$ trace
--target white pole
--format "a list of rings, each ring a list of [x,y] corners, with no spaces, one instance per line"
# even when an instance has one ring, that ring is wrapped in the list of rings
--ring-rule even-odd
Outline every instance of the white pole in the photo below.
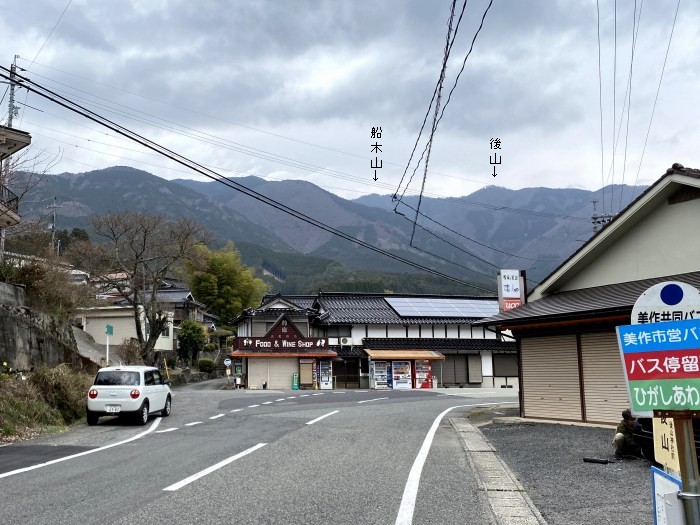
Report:
[[[107,335],[106,338],[106,366],[109,366],[109,335]]]

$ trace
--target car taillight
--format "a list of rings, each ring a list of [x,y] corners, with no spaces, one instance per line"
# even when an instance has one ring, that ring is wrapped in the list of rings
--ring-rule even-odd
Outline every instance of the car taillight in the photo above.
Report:
[[[91,399],[95,399],[98,395],[98,391],[94,389],[91,389],[88,394]]]
[[[133,399],[137,399],[140,395],[140,391],[137,389],[133,389],[130,393],[130,397]]]

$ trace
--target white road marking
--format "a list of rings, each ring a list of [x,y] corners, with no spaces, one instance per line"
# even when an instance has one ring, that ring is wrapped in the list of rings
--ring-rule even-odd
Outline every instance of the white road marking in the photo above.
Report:
[[[261,406],[257,404],[252,405],[248,406],[248,408],[253,408]]]
[[[177,430],[177,429],[175,426],[174,428],[170,428],[162,430],[156,431],[154,432],[157,433],[165,433]]]
[[[286,401],[284,400],[286,399],[283,398],[275,400],[277,402]]]
[[[193,422],[185,424],[185,426],[192,426],[196,425],[201,424],[203,423],[200,421],[196,421],[198,422]]]
[[[296,396],[290,396],[292,397],[287,397],[287,399],[296,399]]]
[[[345,394],[348,392],[342,391],[333,391],[333,393],[338,394]]]
[[[157,428],[161,421],[159,416],[153,423],[149,429],[128,439],[101,447],[56,459],[43,463],[30,466],[0,474],[0,479],[21,473],[26,472],[72,459],[105,450],[111,448],[134,441],[152,432]]]
[[[242,411],[244,409],[238,408],[240,409],[236,409],[230,410],[230,413],[233,413]]]
[[[359,391],[355,391],[355,393],[368,393],[368,391],[363,391],[357,390]]]
[[[383,398],[378,398],[366,400],[356,402],[359,404],[368,402],[372,402],[375,401],[388,399],[388,397],[381,397]]]
[[[163,489],[165,491],[176,491],[192,482],[197,480],[227,465],[240,458],[253,452],[266,445],[266,443],[260,443],[242,452],[213,465],[193,475]]]
[[[306,423],[306,425],[311,425],[327,417],[339,412],[339,410],[336,410],[329,413],[319,417],[313,420]]]
[[[267,401],[269,402],[264,402],[261,404],[266,405],[273,403],[272,401]]]
[[[301,395],[298,397],[309,397],[309,395],[307,394],[303,394],[305,395]]]
[[[311,394],[314,396],[323,395],[323,393],[313,393],[315,394]]]
[[[225,416],[226,415],[222,413],[217,415],[216,415],[209,418],[211,420],[217,419]]]
[[[458,408],[505,404],[504,402],[496,403],[478,403],[454,406],[447,409],[437,416],[427,434],[410,471],[404,490],[400,507],[395,523],[397,525],[411,525],[414,512],[416,499],[423,467],[428,455],[435,434],[443,417],[453,409]]]

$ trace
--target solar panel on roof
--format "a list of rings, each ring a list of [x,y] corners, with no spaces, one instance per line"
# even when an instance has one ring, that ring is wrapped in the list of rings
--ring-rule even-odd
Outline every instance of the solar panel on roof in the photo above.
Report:
[[[386,302],[402,317],[456,317],[475,318],[488,317],[498,313],[498,306],[496,300],[444,298],[427,298],[385,297]]]

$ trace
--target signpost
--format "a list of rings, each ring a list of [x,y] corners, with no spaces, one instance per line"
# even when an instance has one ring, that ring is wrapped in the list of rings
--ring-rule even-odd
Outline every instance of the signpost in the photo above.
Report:
[[[113,326],[108,324],[107,323],[105,332],[106,334],[106,366],[109,366],[109,337],[113,335]]]
[[[672,474],[678,468],[684,492],[676,491],[677,497],[683,503],[681,515],[685,515],[685,524],[700,524],[700,473],[698,468],[692,420],[700,417],[700,291],[685,283],[665,282],[653,286],[643,293],[634,305],[631,325],[617,327],[618,343],[633,412],[642,416],[662,418],[655,422],[655,455]],[[655,522],[659,519],[657,512],[658,495],[655,491]]]

